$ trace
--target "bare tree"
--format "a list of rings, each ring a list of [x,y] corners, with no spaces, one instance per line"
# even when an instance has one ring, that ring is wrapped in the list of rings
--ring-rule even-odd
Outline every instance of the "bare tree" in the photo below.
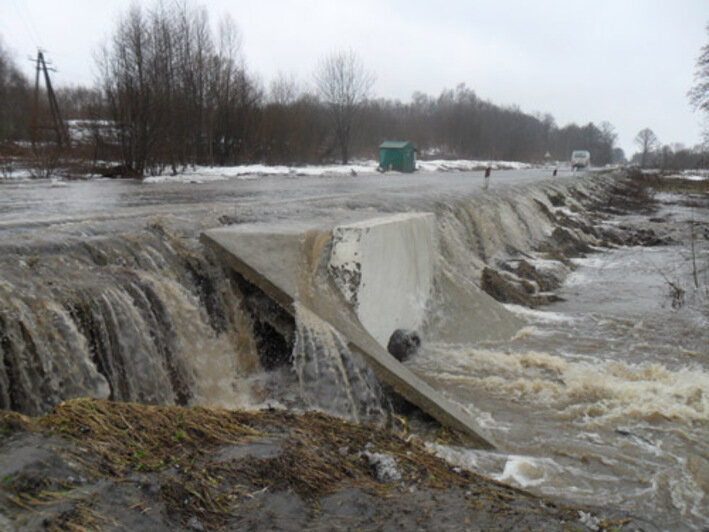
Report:
[[[634,140],[635,144],[641,149],[641,167],[645,167],[648,154],[652,153],[660,144],[659,140],[653,131],[649,128],[645,128],[639,131]]]
[[[695,83],[688,93],[691,104],[697,110],[705,112],[709,112],[709,43],[700,48],[700,53],[696,61],[695,77]],[[709,32],[709,23],[707,26],[707,32]]]
[[[697,57],[694,78],[695,82],[693,86],[689,91],[687,95],[693,108],[697,111],[702,112],[704,116],[704,143],[709,146],[709,42],[700,49],[699,57]],[[709,25],[708,23],[706,29],[709,34]]]
[[[0,42],[0,142],[6,140],[18,140],[27,136],[27,118],[30,114],[30,90],[28,82],[12,59],[8,51],[3,48]]]
[[[214,160],[217,164],[225,164],[229,162],[241,162],[249,159],[254,151],[252,130],[257,126],[257,113],[262,97],[262,92],[249,77],[242,63],[241,50],[241,38],[235,22],[227,16],[220,21],[217,54],[212,68],[211,99],[215,103],[212,115],[213,129],[211,136],[213,140],[212,148]]]
[[[150,84],[148,72],[151,58],[154,54],[155,45],[153,37],[149,30],[144,12],[135,4],[120,21],[109,45],[104,48],[99,60],[103,88],[112,117],[117,126],[122,155],[122,160],[128,172],[142,175],[149,163],[148,159],[159,139],[157,132],[157,121],[154,111],[155,87]]]
[[[361,60],[353,50],[336,52],[322,59],[314,77],[319,95],[327,103],[333,119],[336,140],[340,148],[342,163],[346,164],[349,159],[349,149],[355,122],[363,104],[369,95],[375,79],[374,74],[366,70]]]
[[[270,83],[268,99],[270,104],[271,103],[283,106],[291,105],[297,98],[299,94],[299,88],[294,76],[279,72],[277,76]]]
[[[233,163],[252,156],[256,111],[260,103],[261,93],[243,67],[239,51],[239,36],[234,23],[229,19],[222,19],[216,45],[205,9],[192,9],[186,1],[167,5],[159,2],[148,12],[135,5],[119,22],[115,34],[99,59],[102,86],[121,147],[123,164],[129,174],[159,173],[169,166],[174,173],[190,164],[205,162]]]

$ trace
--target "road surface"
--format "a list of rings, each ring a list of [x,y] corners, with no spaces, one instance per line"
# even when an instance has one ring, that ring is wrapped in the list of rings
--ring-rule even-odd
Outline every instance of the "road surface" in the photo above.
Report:
[[[360,209],[391,211],[411,205],[424,210],[435,202],[454,197],[477,194],[489,194],[512,185],[551,179],[551,169],[493,171],[488,191],[483,189],[483,172],[418,173],[409,175],[318,176],[270,176],[249,178],[233,178],[219,181],[146,183],[136,180],[95,179],[76,181],[30,180],[0,180],[0,242],[11,243],[21,234],[32,233],[51,227],[61,232],[65,224],[82,224],[86,234],[122,232],[144,226],[146,218],[158,215],[179,217],[196,222],[208,214],[226,210],[234,213],[235,221],[257,221],[292,217],[299,218],[325,211],[333,212]],[[564,170],[554,179],[561,180],[582,176]]]

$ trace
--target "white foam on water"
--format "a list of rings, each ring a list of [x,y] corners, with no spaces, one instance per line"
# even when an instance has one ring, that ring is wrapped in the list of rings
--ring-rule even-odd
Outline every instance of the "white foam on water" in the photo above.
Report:
[[[688,468],[686,458],[682,457],[681,459],[683,467],[679,468],[680,475],[672,477],[668,481],[669,490],[672,503],[683,515],[690,514],[700,519],[707,520],[708,508],[706,502],[707,496]]]
[[[596,278],[585,271],[581,270],[582,271],[576,270],[571,274],[567,277],[564,283],[564,289],[583,286],[596,281]]]
[[[493,477],[497,480],[503,482],[509,482],[524,488],[538,486],[546,481],[548,477],[547,469],[551,466],[555,465],[551,459],[541,459],[524,456],[513,456],[509,457],[505,465],[502,473]]]
[[[558,207],[554,209],[555,214],[561,213],[571,218],[577,218],[579,217],[579,213],[573,211],[569,208],[565,206],[563,207]]]
[[[519,329],[517,333],[509,340],[512,342],[522,340],[522,339],[534,336],[544,336],[545,332],[538,328],[533,326],[526,326]]]
[[[504,304],[503,306],[508,310],[516,315],[540,322],[558,323],[565,322],[573,322],[576,318],[562,313],[533,309],[514,304]]]
[[[634,364],[617,361],[604,362],[585,359],[573,359],[541,352],[514,353],[488,349],[474,349],[440,344],[426,346],[416,359],[416,365],[440,379],[458,383],[465,383],[475,389],[482,389],[495,396],[527,405],[553,409],[553,417],[591,426],[611,424],[618,421],[667,419],[685,423],[705,422],[709,417],[709,373],[698,367],[673,370],[659,363]]]
[[[477,471],[480,462],[478,453],[474,452],[467,448],[444,445],[434,442],[426,442],[425,447],[434,454],[453,464],[471,471]]]

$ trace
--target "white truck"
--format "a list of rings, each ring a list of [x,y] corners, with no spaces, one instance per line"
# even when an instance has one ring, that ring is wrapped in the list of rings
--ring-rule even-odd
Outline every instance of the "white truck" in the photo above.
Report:
[[[583,150],[573,150],[571,157],[571,165],[574,170],[581,168],[585,168],[590,166],[590,152]]]

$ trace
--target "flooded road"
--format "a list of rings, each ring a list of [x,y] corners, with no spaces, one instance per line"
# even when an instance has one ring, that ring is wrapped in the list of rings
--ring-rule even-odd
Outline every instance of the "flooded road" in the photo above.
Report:
[[[202,180],[198,177],[187,178],[187,182],[169,182],[143,183],[137,180],[92,179],[87,181],[11,180],[0,181],[0,232],[10,231],[8,239],[16,237],[14,231],[33,226],[90,220],[101,223],[110,219],[137,218],[156,215],[195,216],[222,207],[237,206],[252,218],[263,219],[277,215],[301,215],[299,205],[313,203],[334,208],[360,204],[385,209],[398,200],[454,196],[482,192],[483,172],[456,172],[452,173],[425,173],[409,175],[370,175],[343,177],[314,176],[249,176],[236,179],[216,179]],[[551,173],[549,169],[532,170],[504,170],[493,172],[489,191],[513,185],[548,179]],[[558,180],[573,178],[572,173],[559,174]],[[120,223],[116,229],[121,230],[126,226]]]

